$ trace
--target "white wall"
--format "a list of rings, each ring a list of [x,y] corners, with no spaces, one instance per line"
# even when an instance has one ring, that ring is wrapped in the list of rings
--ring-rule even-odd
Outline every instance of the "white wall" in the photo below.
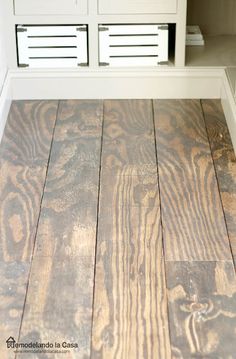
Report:
[[[0,0],[0,93],[2,88],[7,69],[7,65],[5,49],[5,45],[3,22],[3,14],[2,3]]]
[[[236,34],[236,1],[234,0],[188,0],[188,21],[187,21],[189,25],[199,25],[203,33],[207,35],[229,35]]]

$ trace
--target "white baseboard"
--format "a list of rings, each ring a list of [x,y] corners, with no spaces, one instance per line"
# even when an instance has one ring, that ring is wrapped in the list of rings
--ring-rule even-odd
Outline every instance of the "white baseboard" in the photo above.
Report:
[[[12,89],[12,93],[13,99],[103,99],[126,98],[209,98],[220,98],[222,78],[224,71],[222,68],[216,69],[184,69],[164,68],[160,70],[148,70],[144,71],[143,69],[133,71],[129,69],[117,71],[112,70],[82,71],[49,71],[23,70],[11,71]]]
[[[221,99],[222,105],[226,119],[229,130],[231,137],[235,153],[236,153],[236,105],[235,98],[232,91],[232,88],[226,73],[225,73],[222,80]]]
[[[2,138],[2,137],[7,119],[8,115],[12,100],[11,87],[11,79],[8,73],[7,76],[5,78],[4,85],[3,83],[2,91],[0,95],[0,143]]]
[[[221,98],[223,107],[231,135],[235,151],[236,153],[236,104],[229,81],[224,68],[186,68],[182,69],[166,68],[159,70],[145,70],[133,71],[129,69],[99,71],[87,71],[43,70],[10,70],[6,78],[0,99],[0,140],[1,140],[10,106],[12,100],[37,99],[86,99],[149,98],[166,98],[170,99],[175,98],[193,98],[198,99]]]

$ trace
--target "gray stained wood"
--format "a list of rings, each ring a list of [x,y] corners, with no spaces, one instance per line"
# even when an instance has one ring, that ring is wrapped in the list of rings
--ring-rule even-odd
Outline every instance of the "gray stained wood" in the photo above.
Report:
[[[7,351],[5,341],[11,336],[18,338],[26,291],[35,236],[40,209],[40,205],[46,176],[53,131],[55,125],[58,101],[13,101],[0,147],[0,284],[0,354],[1,358],[14,358],[14,353]]]
[[[102,126],[102,113],[103,107],[101,101],[87,101],[63,101],[60,105],[57,124],[55,132],[43,201],[37,236],[36,245],[35,256],[62,256],[66,255],[89,256],[94,256],[95,241],[96,235],[98,190]]]
[[[103,140],[102,169],[109,169],[115,171],[126,168],[143,171],[152,170],[152,166],[156,167],[156,159],[154,147],[154,141],[152,121],[152,109],[151,100],[122,100],[110,101],[108,100],[104,102],[104,118],[106,119],[104,123]]]
[[[232,262],[228,261],[224,261],[216,262],[212,261],[186,262],[174,262],[170,261],[166,263],[169,315],[172,350],[172,358],[176,358],[190,359],[195,358],[230,359],[235,358],[236,348],[235,334],[236,332],[236,283],[234,267]]]
[[[159,207],[159,196],[157,184],[157,173],[155,174],[143,175],[139,173],[131,176],[127,175],[130,171],[125,168],[114,175],[109,171],[103,171],[101,177],[100,200],[102,205],[120,207],[118,206],[133,207]]]
[[[154,100],[154,106],[158,162],[159,170],[162,211],[162,218],[165,254],[166,261],[207,261],[228,260],[232,259],[222,206],[205,126],[199,100]]]
[[[53,101],[25,101],[13,103],[0,150],[0,282],[0,359],[15,359],[13,352],[6,351],[6,339],[10,336],[17,338],[20,330],[20,341],[65,342],[77,343],[79,347],[70,349],[62,354],[26,354],[28,358],[156,359],[193,358],[234,359],[236,350],[235,338],[236,326],[236,281],[227,229],[234,253],[234,155],[219,103],[215,101],[204,101],[192,100],[154,100],[154,108],[151,100],[70,100],[61,102]],[[19,354],[16,359],[27,357]]]
[[[170,358],[170,347],[168,326],[164,263],[162,253],[162,237],[160,221],[160,207],[157,174],[152,170],[156,160],[155,153],[154,132],[151,102],[147,100],[105,101],[103,142],[102,151],[102,164],[105,168],[102,172],[100,186],[100,199],[97,246],[92,346],[92,358],[116,359],[137,358]],[[139,148],[141,141],[143,146]]]
[[[30,341],[36,339],[43,342],[59,342],[78,343],[79,348],[73,348],[64,357],[89,358],[90,352],[93,290],[97,212],[98,190],[102,127],[102,102],[93,100],[60,101],[57,124],[55,131],[41,211],[36,240],[35,250],[30,277],[25,309],[20,336],[21,341]]]
[[[90,358],[90,352],[92,311],[93,285],[94,273],[93,269],[94,257],[80,257],[75,256],[53,257],[48,256],[40,257],[35,257],[32,264],[28,291],[20,336],[20,342],[24,342],[55,343],[60,343],[61,347],[60,350],[63,350],[63,342],[74,344],[74,347],[69,347],[67,352],[60,354],[46,354],[44,358]],[[17,358],[25,357],[17,354]],[[36,358],[30,355],[26,358]]]
[[[236,279],[217,182],[200,102],[196,100],[157,100],[154,104],[156,135],[160,185],[166,280],[168,292],[168,313],[172,353],[172,358],[181,358],[185,359],[196,358],[229,359],[234,358],[236,350],[235,337],[236,315]]]
[[[19,333],[24,304],[28,278],[30,269],[30,263],[17,261],[11,262],[5,262],[1,261],[0,266],[0,331],[1,335],[0,340],[0,353],[2,359],[13,359],[15,356],[13,351],[8,350],[6,344],[6,340],[11,336],[17,340]]]
[[[220,100],[202,100],[202,105],[209,139],[219,187],[220,192],[225,215],[226,222],[230,241],[235,263],[236,265],[236,159],[232,143],[226,121],[221,104]]]
[[[12,105],[2,141],[0,151],[0,245],[0,257],[4,262],[17,261],[26,261],[31,259],[36,227],[38,219],[41,201],[48,163],[53,131],[55,124],[58,101],[15,101]]]

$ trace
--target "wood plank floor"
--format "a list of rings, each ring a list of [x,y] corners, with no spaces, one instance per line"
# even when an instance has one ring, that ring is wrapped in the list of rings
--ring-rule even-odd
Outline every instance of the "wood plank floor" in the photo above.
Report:
[[[236,160],[220,100],[82,100],[43,101],[13,101],[0,149],[0,359],[36,358],[97,359],[236,359]],[[21,348],[16,353],[6,345],[6,340],[11,336],[19,343],[53,343],[53,347],[44,351]],[[62,347],[63,342],[74,344],[74,347]]]

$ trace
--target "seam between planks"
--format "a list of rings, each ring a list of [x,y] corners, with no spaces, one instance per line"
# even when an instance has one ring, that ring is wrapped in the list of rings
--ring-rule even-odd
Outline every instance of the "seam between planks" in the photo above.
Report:
[[[168,333],[170,349],[170,354],[171,352],[171,332],[170,328],[169,307],[168,292],[167,285],[167,281],[166,264],[165,257],[164,236],[163,230],[162,211],[161,190],[160,183],[159,172],[159,168],[158,155],[157,148],[156,129],[155,124],[154,103],[152,98],[151,104],[152,108],[152,115],[154,134],[154,144],[155,148],[156,166],[157,178],[159,197],[160,217],[160,222],[162,241],[162,256],[161,260],[163,261],[164,274],[164,278],[163,281],[165,285],[166,304],[167,308],[167,317],[168,323],[167,321],[168,329]],[[172,353],[171,356],[172,358]]]
[[[36,224],[36,228],[33,245],[30,261],[30,266],[29,271],[26,288],[24,301],[21,318],[19,330],[18,341],[19,343],[21,333],[23,320],[28,292],[31,272],[34,255],[35,249],[36,241],[38,230],[39,222],[41,215],[42,205],[47,179],[50,161],[51,160],[51,156],[52,148],[54,140],[54,136],[57,123],[60,106],[61,101],[59,100],[57,104],[56,118],[54,126],[52,133],[51,141],[46,171],[42,194],[40,202],[38,219]],[[16,359],[18,355],[16,353],[15,358]]]
[[[102,102],[102,109],[101,114],[102,118],[101,139],[100,153],[99,166],[99,173],[98,186],[97,207],[97,213],[96,234],[95,244],[94,255],[94,276],[93,285],[92,306],[92,310],[91,327],[90,348],[90,358],[92,358],[93,348],[93,334],[94,314],[95,299],[96,283],[96,272],[97,256],[98,238],[98,234],[99,218],[100,212],[99,208],[100,208],[101,182],[102,159],[103,142],[104,124],[104,99]]]
[[[211,155],[212,160],[213,164],[214,171],[216,179],[218,191],[219,193],[220,201],[223,213],[226,229],[229,245],[230,250],[232,258],[232,261],[234,265],[234,269],[236,272],[236,263],[234,259],[233,251],[231,242],[229,234],[228,226],[227,222],[222,198],[221,193],[219,181],[218,179],[216,167],[213,155],[213,153],[210,140],[209,135],[208,129],[206,124],[205,113],[203,109],[202,101],[200,98],[200,105],[206,131],[208,141]]]

